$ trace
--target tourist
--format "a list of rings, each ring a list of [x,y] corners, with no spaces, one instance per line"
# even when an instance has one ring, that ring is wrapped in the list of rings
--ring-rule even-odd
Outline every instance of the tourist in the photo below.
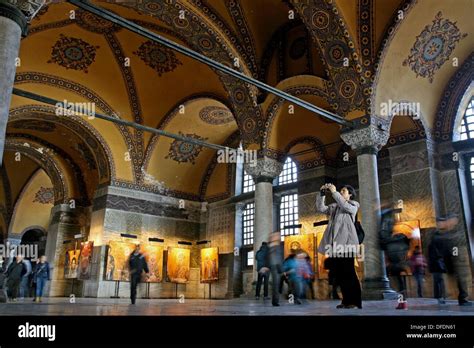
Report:
[[[17,255],[16,260],[9,265],[7,272],[7,286],[9,297],[11,301],[16,302],[19,294],[19,290],[21,282],[23,276],[27,271],[25,266],[23,262],[23,255]]]
[[[6,283],[7,279],[6,274],[7,266],[7,262],[0,254],[0,303],[5,303],[7,299],[6,288]]]
[[[279,306],[279,298],[280,293],[279,288],[280,280],[280,276],[282,272],[282,258],[281,237],[279,231],[272,233],[270,237],[268,254],[270,269],[272,280],[272,306]]]
[[[33,272],[33,282],[35,285],[35,295],[34,302],[42,302],[42,298],[44,289],[46,282],[50,280],[50,268],[47,258],[44,254],[39,260],[35,266]]]
[[[141,279],[142,273],[145,272],[148,276],[149,270],[144,255],[140,251],[140,246],[138,243],[130,257],[129,261],[130,279],[131,299],[131,303],[135,305],[136,301],[137,287]]]
[[[433,280],[433,288],[434,296],[438,301],[439,304],[445,304],[445,287],[443,274],[447,272],[445,260],[446,255],[448,252],[444,235],[445,227],[444,223],[445,219],[443,218],[437,218],[437,230],[433,234],[428,250],[428,262],[429,270],[432,274]]]
[[[321,187],[316,199],[316,206],[318,211],[327,215],[329,220],[318,250],[321,253],[333,258],[335,278],[341,289],[342,295],[342,303],[336,308],[362,308],[361,293],[361,287],[355,269],[354,260],[359,249],[359,241],[354,223],[359,206],[359,202],[353,201],[356,195],[353,187],[349,185],[344,185],[338,193],[334,184],[326,184]],[[336,202],[326,206],[325,204],[325,193],[330,193]]]
[[[420,250],[420,246],[415,246],[414,252],[410,259],[410,266],[417,283],[417,294],[419,298],[423,297],[423,285],[424,279],[425,269],[427,265],[426,261],[423,255]]]
[[[262,242],[260,249],[256,252],[257,272],[258,274],[256,288],[256,300],[259,300],[260,296],[260,293],[262,282],[264,283],[264,299],[269,299],[268,294],[268,290],[270,270],[269,264],[268,251],[268,246],[266,242]]]
[[[23,299],[26,297],[29,297],[30,291],[30,276],[32,272],[32,266],[30,260],[24,259],[23,258],[23,263],[25,267],[26,271],[26,272],[22,277],[20,285],[20,298]]]
[[[459,222],[458,216],[455,214],[448,214],[447,216],[438,218],[437,221],[438,232],[437,237],[434,241],[436,243],[433,248],[434,257],[438,256],[437,251],[439,251],[438,261],[439,263],[439,257],[442,257],[445,265],[445,272],[452,276],[456,279],[458,290],[458,304],[461,306],[472,306],[472,302],[469,301],[467,277],[462,275],[460,272],[459,257],[460,249],[465,248],[466,244],[465,237],[462,232],[457,229]],[[438,245],[443,242],[442,246]]]
[[[281,295],[283,292],[283,287],[285,282],[287,284],[288,292],[288,296],[291,292],[291,287],[288,276],[284,273],[282,273],[280,277],[279,292]],[[289,256],[284,259],[282,269],[284,268],[286,263],[288,262],[289,258],[294,257],[293,253],[292,255],[291,253]]]
[[[303,284],[303,280],[302,276],[297,269],[297,265],[296,254],[291,254],[285,261],[283,265],[283,274],[288,278],[291,290],[291,295],[289,295],[290,300],[292,299],[295,304],[302,304],[300,297],[302,292]]]
[[[395,222],[394,215],[394,210],[391,203],[382,203],[380,211],[381,216],[379,237],[381,248],[384,251],[388,261],[387,268],[387,273],[392,276],[396,277],[398,285],[398,291],[401,296],[398,301],[397,309],[407,309],[407,301],[406,286],[404,276],[407,274],[408,266],[407,254],[409,249],[410,241],[407,236],[401,233],[392,234]]]
[[[305,263],[303,273],[303,277],[306,287],[308,287],[310,291],[311,299],[315,299],[314,286],[313,288],[314,280],[314,274],[310,256],[306,254],[305,255]]]

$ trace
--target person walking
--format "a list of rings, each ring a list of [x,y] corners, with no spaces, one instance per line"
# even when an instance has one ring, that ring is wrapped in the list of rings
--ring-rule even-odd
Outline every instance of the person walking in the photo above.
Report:
[[[463,233],[458,229],[459,219],[456,214],[449,214],[437,219],[438,234],[435,234],[434,238],[433,254],[435,258],[433,266],[436,266],[436,261],[439,263],[444,263],[444,272],[455,278],[458,289],[458,304],[461,306],[473,306],[472,302],[469,301],[468,284],[464,275],[464,278],[460,271],[461,265],[460,257],[459,256],[461,247],[466,244],[465,237]],[[444,281],[442,281],[437,281],[442,285],[442,289],[444,292]],[[441,304],[445,303],[444,295]],[[432,277],[436,277],[434,273]]]
[[[418,297],[423,298],[423,285],[424,279],[425,269],[427,265],[426,261],[423,255],[420,250],[420,246],[415,246],[414,251],[410,259],[410,266],[417,283],[417,293]]]
[[[9,295],[11,301],[16,302],[19,294],[19,290],[21,282],[23,276],[27,271],[25,266],[23,262],[23,255],[17,255],[16,260],[9,265],[7,272],[7,291]]]
[[[268,291],[270,270],[269,260],[268,256],[268,252],[269,248],[266,242],[262,242],[260,249],[256,252],[257,272],[258,274],[256,288],[256,300],[259,300],[262,282],[263,282],[264,286],[264,299],[269,299],[268,295]]]
[[[29,297],[30,289],[30,276],[32,272],[32,265],[29,259],[23,259],[22,261],[25,267],[26,271],[26,272],[22,277],[20,285],[20,299],[24,299],[25,297]]]
[[[284,276],[288,278],[291,290],[291,294],[289,296],[290,300],[293,296],[293,300],[295,304],[302,304],[301,299],[302,290],[303,286],[303,279],[302,275],[298,270],[298,266],[297,255],[292,253],[285,261],[283,265],[283,272]]]
[[[349,185],[344,185],[338,193],[334,184],[326,184],[321,187],[316,199],[316,206],[318,211],[327,215],[329,221],[321,241],[318,251],[328,257],[333,258],[332,262],[334,266],[333,270],[336,282],[340,286],[342,294],[342,303],[336,308],[362,308],[361,291],[360,283],[355,270],[354,260],[357,255],[359,248],[359,242],[356,229],[354,224],[359,207],[359,203],[354,200],[356,196],[354,188]],[[331,195],[335,202],[327,206],[325,203],[326,192]]]
[[[33,301],[38,303],[42,301],[43,293],[46,282],[50,280],[50,267],[47,261],[47,257],[43,254],[38,261],[33,270],[33,282],[35,285],[35,297]]]
[[[141,280],[142,273],[144,272],[149,275],[149,269],[144,256],[140,251],[140,246],[141,245],[137,244],[135,249],[131,255],[129,261],[130,278],[131,298],[131,304],[136,304],[137,287]]]
[[[280,232],[276,231],[271,234],[270,238],[268,256],[272,281],[272,306],[279,306],[280,290],[280,277],[282,273],[282,266],[283,256],[281,244],[281,239]]]
[[[447,253],[445,239],[443,235],[444,227],[443,223],[445,219],[439,218],[437,220],[437,230],[433,234],[431,241],[428,248],[428,266],[433,278],[433,286],[434,298],[436,298],[439,304],[445,304],[445,287],[443,274],[447,272],[445,261],[445,256]]]

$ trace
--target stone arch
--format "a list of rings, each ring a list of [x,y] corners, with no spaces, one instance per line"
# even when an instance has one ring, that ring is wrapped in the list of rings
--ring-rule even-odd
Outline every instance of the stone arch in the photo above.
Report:
[[[115,166],[112,152],[107,142],[101,134],[88,122],[79,116],[60,117],[55,115],[55,108],[51,106],[25,105],[11,110],[9,120],[9,125],[20,120],[33,120],[58,124],[65,127],[82,139],[89,148],[90,152],[93,156],[99,173],[99,183],[109,183],[115,179]]]
[[[466,60],[455,74],[451,78],[444,91],[442,98],[439,103],[436,115],[436,119],[434,131],[434,138],[438,141],[444,141],[456,138],[455,135],[456,131],[455,126],[459,124],[463,116],[463,114],[468,102],[465,98],[471,97],[474,93],[474,51]]]

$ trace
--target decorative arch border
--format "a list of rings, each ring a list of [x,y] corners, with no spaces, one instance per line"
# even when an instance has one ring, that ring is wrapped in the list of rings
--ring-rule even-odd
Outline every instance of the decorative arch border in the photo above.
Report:
[[[327,164],[327,160],[328,160],[326,148],[320,139],[316,137],[312,136],[302,136],[291,141],[285,148],[283,152],[289,156],[291,156],[290,151],[293,147],[299,144],[307,144],[313,146],[315,154],[317,151],[321,155],[321,159],[312,160],[300,161],[295,157],[292,157],[293,161],[295,161],[298,166],[298,170],[305,170],[315,168]]]
[[[9,236],[13,234],[22,237],[25,231],[32,228],[29,227],[27,228],[22,231],[22,232],[18,234],[14,234],[11,230],[18,211],[18,205],[23,198],[27,191],[28,186],[29,186],[33,179],[35,179],[38,174],[39,176],[40,170],[44,170],[45,169],[41,168],[35,171],[28,179],[25,184],[22,188],[20,193],[14,204],[10,221],[8,223],[8,230],[7,235]],[[55,193],[54,183],[53,185],[53,190]],[[46,172],[48,176],[50,175]],[[43,228],[40,229],[44,230]]]
[[[273,123],[278,113],[285,101],[284,99],[275,97],[272,102],[268,106],[266,115],[265,128],[268,130],[264,132],[263,145],[263,149],[267,149],[273,128]],[[327,98],[327,92],[318,87],[307,85],[302,85],[300,86],[293,86],[286,89],[284,91],[290,94],[295,96],[308,95],[317,96]]]
[[[69,192],[65,180],[64,175],[61,171],[59,166],[52,157],[42,154],[33,147],[27,147],[22,144],[19,139],[15,139],[15,140],[7,138],[5,142],[5,151],[20,152],[38,164],[48,175],[53,183],[55,198],[55,204],[66,203],[68,199]]]
[[[320,0],[303,1],[291,0],[291,5],[295,8],[314,40],[321,56],[329,78],[327,85],[331,107],[343,116],[354,110],[365,110],[370,94],[370,83],[371,74],[370,70],[364,69],[356,49],[354,40],[351,36],[344,19],[340,13],[334,1]],[[345,52],[344,56],[349,58],[349,66],[344,66],[341,56],[333,56],[333,52],[341,52]]]
[[[441,101],[439,102],[437,111],[434,132],[434,139],[439,142],[452,140],[455,125],[457,120],[456,118],[459,114],[458,110],[464,95],[473,81],[474,81],[474,52],[472,52],[466,59],[461,66],[449,81],[444,91]]]
[[[163,21],[175,31],[179,31],[183,35],[188,38],[188,45],[193,49],[221,63],[234,68],[234,58],[241,58],[231,41],[222,33],[221,29],[212,25],[206,17],[180,0],[172,3],[145,0],[138,2],[122,3],[117,5],[133,9],[139,13],[150,15]],[[261,108],[257,103],[257,88],[248,84],[244,84],[232,77],[220,72],[216,72],[228,93],[232,106],[231,110],[236,117],[238,126],[242,133],[244,145],[256,144],[260,145],[263,134],[263,114]],[[238,70],[250,76],[251,72],[245,64],[240,64]],[[185,19],[180,19],[180,10],[185,12]],[[244,59],[239,59],[244,63]]]
[[[407,18],[407,16],[415,6],[418,0],[403,0],[403,1],[392,16],[391,23],[387,28],[385,32],[376,56],[374,70],[369,91],[370,91],[368,114],[373,115],[376,95],[377,87],[379,82],[382,66],[392,42],[401,25]],[[404,14],[404,19],[400,21],[398,14],[401,10]]]
[[[78,116],[59,117],[55,116],[55,110],[53,106],[31,105],[25,105],[10,110],[9,122],[31,118],[39,120],[44,120],[62,125],[70,130],[74,133],[86,143],[94,156],[95,161],[99,170],[100,182],[103,178],[107,183],[115,179],[115,166],[112,152],[108,144],[101,134],[85,120]]]

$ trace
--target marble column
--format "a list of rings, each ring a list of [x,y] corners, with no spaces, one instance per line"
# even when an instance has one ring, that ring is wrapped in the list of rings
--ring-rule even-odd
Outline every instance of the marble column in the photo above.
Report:
[[[341,138],[357,153],[357,157],[359,188],[359,195],[358,200],[360,204],[359,218],[365,231],[365,237],[363,245],[364,249],[364,277],[362,285],[363,291],[363,298],[367,300],[377,300],[389,298],[393,298],[397,295],[390,287],[386,272],[383,252],[380,247],[379,239],[380,207],[380,196],[377,163],[377,154],[379,150],[388,140],[389,133],[374,124],[370,123],[365,127],[341,133]]]
[[[74,244],[75,236],[83,233],[83,208],[78,207],[72,208],[67,204],[60,204],[53,207],[51,213],[51,221],[47,237],[45,253],[50,264],[51,270],[51,279],[46,290],[50,297],[70,295],[67,292],[71,290],[71,280],[64,279],[65,252]],[[75,290],[77,290],[81,287],[78,283]]]
[[[37,12],[45,2],[44,0],[8,0],[0,2],[0,92],[0,164],[2,163],[6,130],[14,80],[15,76],[17,59],[19,55],[20,42],[22,35],[26,35],[27,28],[27,24]]]
[[[273,181],[280,173],[283,169],[283,163],[267,157],[264,157],[257,160],[257,164],[254,166],[250,166],[249,164],[245,164],[245,169],[248,174],[252,176],[256,186],[255,191],[254,243],[254,256],[263,242],[268,242],[270,234],[273,230]],[[254,262],[254,270],[256,266]]]

